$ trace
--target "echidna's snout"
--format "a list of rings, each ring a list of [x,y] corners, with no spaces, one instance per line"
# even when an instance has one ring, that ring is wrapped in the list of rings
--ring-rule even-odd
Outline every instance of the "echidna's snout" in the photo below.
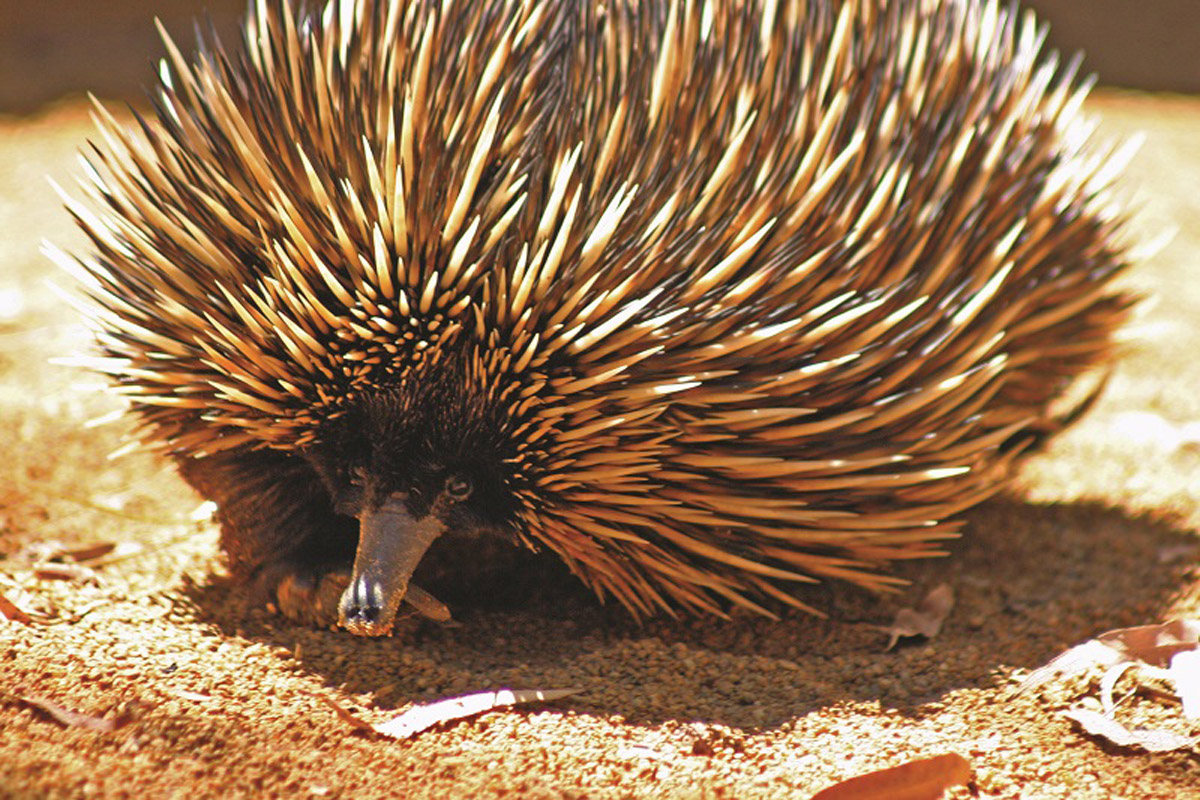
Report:
[[[353,634],[363,636],[383,636],[391,630],[398,608],[408,589],[411,576],[431,544],[443,532],[444,526],[436,515],[431,513],[418,520],[407,509],[404,495],[393,495],[376,508],[364,508],[360,515],[360,534],[351,582],[343,594],[339,606],[339,624]]]

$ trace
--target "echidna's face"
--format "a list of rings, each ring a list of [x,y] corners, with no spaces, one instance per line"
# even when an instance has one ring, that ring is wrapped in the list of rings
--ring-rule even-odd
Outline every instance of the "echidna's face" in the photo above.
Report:
[[[358,516],[365,509],[377,507],[391,498],[403,496],[411,513],[418,519],[436,513],[444,524],[462,532],[498,531],[511,523],[512,501],[505,486],[504,447],[489,417],[465,403],[415,403],[402,391],[382,391],[363,398],[354,408],[332,422],[318,444],[310,448],[307,455],[328,487],[340,512]]]
[[[387,631],[412,574],[432,542],[444,533],[466,536],[502,534],[512,526],[515,504],[507,485],[504,441],[497,421],[481,398],[462,390],[461,377],[453,363],[444,364],[438,375],[369,393],[327,425],[318,443],[309,449],[308,456],[332,495],[337,511],[360,520],[360,538],[352,581],[340,608],[341,624],[357,634],[373,635]]]

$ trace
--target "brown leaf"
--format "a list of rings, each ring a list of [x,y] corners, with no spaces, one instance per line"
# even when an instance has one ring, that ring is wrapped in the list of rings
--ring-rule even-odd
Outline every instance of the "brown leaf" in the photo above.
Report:
[[[1200,643],[1200,620],[1175,620],[1159,625],[1148,625],[1112,630],[1095,638],[1120,653],[1130,660],[1138,660],[1155,666],[1166,667],[1177,652],[1196,650]]]
[[[413,706],[399,715],[385,722],[373,725],[347,710],[331,699],[313,693],[309,693],[330,707],[345,721],[357,728],[371,730],[394,739],[408,738],[440,723],[472,716],[500,707],[523,703],[554,700],[580,693],[582,689],[532,690],[503,690],[480,692]]]
[[[304,693],[309,695],[331,708],[339,717],[356,728],[363,729],[372,729],[372,725],[343,707],[335,701],[320,694],[314,692],[304,691]]]
[[[143,548],[139,543],[127,541],[121,542],[96,542],[75,547],[70,547],[57,540],[45,540],[27,545],[17,554],[17,559],[28,563],[37,568],[49,565],[90,563],[93,567],[124,559],[142,552]]]
[[[16,698],[22,702],[44,713],[66,727],[74,727],[107,733],[115,731],[127,724],[132,719],[127,715],[122,715],[115,718],[107,718],[90,715],[75,711],[43,698],[35,696],[21,695]]]
[[[887,630],[890,638],[885,650],[891,650],[902,637],[923,636],[930,639],[938,634],[944,621],[953,607],[955,600],[953,589],[948,584],[942,583],[931,589],[915,609],[907,608],[899,610],[892,625]]]
[[[1062,712],[1065,716],[1079,724],[1087,733],[1104,738],[1117,745],[1126,747],[1136,746],[1151,752],[1166,752],[1188,748],[1196,744],[1195,740],[1162,729],[1130,729],[1114,719],[1095,711],[1080,708]]]
[[[18,622],[24,624],[31,624],[31,618],[17,606],[9,600],[2,594],[0,594],[0,614],[6,620]]]
[[[970,763],[958,754],[950,753],[911,762],[848,779],[818,792],[810,800],[935,800],[943,796],[946,789],[956,786],[971,784],[973,773]]]
[[[36,564],[33,569],[33,573],[37,578],[45,580],[54,580],[87,582],[99,580],[96,573],[89,567],[80,564],[47,562]]]
[[[113,542],[101,542],[72,549],[64,550],[61,555],[65,558],[77,563],[82,563],[104,557],[116,550],[117,545]]]

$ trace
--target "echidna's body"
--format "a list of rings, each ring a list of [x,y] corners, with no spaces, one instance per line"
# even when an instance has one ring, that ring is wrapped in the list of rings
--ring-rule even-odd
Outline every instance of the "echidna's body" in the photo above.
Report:
[[[443,531],[484,530],[560,554],[587,584],[638,611],[790,599],[789,583],[831,577],[883,588],[887,561],[929,555],[959,526],[954,517],[996,490],[1025,432],[1047,422],[1047,406],[1077,374],[1101,358],[1127,303],[1107,285],[1122,265],[1103,175],[1083,153],[1073,73],[1039,57],[1040,33],[994,3],[941,0],[814,2],[345,1],[311,14],[260,1],[241,46],[206,50],[189,66],[174,49],[157,98],[158,119],[134,137],[104,115],[95,184],[105,209],[98,218],[75,206],[99,253],[84,261],[111,373],[144,422],[145,436],[176,457],[186,478],[218,504],[233,571],[309,597],[297,571],[348,568],[362,529],[353,581],[342,601],[342,623],[359,634],[386,632],[423,548]]]

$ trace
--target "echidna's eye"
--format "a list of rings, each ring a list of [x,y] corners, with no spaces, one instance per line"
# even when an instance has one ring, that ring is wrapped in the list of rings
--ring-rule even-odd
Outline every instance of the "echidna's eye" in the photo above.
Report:
[[[457,501],[465,500],[471,494],[473,487],[471,481],[467,478],[460,475],[453,474],[447,477],[445,487],[445,491],[450,498]]]

